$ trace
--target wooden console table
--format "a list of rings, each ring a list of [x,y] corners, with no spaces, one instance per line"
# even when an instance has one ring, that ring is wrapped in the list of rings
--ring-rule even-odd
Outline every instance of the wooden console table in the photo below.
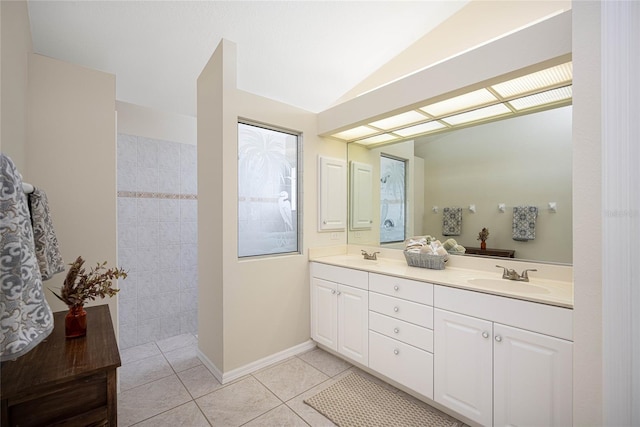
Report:
[[[484,250],[480,248],[476,247],[465,247],[466,251],[464,252],[467,254],[475,255],[494,256],[499,257],[514,258],[515,254],[515,250],[507,249],[500,249],[488,248]]]
[[[16,360],[3,362],[1,366],[1,426],[117,426],[117,403],[116,370],[121,362],[108,305],[87,307],[87,336],[79,338],[66,339],[64,335],[64,318],[67,311],[54,313],[54,328],[49,337],[29,352]]]

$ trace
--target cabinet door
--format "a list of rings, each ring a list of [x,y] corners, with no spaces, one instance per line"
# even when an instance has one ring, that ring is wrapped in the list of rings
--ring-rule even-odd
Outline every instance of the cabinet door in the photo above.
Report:
[[[373,181],[373,169],[371,165],[358,162],[352,160],[350,168],[350,181],[351,185],[350,192],[350,209],[351,219],[350,226],[352,230],[361,229],[371,229],[373,221],[372,197]]]
[[[368,363],[368,291],[344,285],[339,285],[337,302],[338,306],[338,352],[353,360],[366,366]]]
[[[337,230],[344,230],[346,227],[347,205],[347,185],[346,162],[343,160],[324,157],[319,157],[319,204],[318,231]]]
[[[337,350],[337,303],[336,294],[338,284],[313,277],[311,279],[311,334],[313,339],[317,342],[324,345],[333,350]]]
[[[455,411],[483,425],[492,425],[492,387],[493,369],[492,350],[492,323],[487,321],[442,310],[436,309],[434,313],[434,400]]]
[[[572,342],[495,323],[494,331],[494,425],[499,426],[513,425],[524,426],[572,426]]]

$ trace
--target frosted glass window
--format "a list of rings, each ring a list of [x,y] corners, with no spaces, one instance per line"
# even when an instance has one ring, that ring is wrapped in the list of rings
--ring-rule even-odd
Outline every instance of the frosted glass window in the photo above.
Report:
[[[406,166],[405,161],[390,157],[385,156],[381,156],[380,161],[380,204],[381,208],[380,217],[380,243],[386,243],[401,242],[405,240],[406,206]]]
[[[299,252],[299,238],[298,229],[300,217],[298,186],[298,158],[300,135],[288,132],[247,123],[238,123],[238,257],[245,257]]]

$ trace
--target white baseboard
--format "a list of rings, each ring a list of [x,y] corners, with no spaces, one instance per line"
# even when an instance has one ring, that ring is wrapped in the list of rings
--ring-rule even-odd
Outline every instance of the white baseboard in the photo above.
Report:
[[[207,368],[211,371],[214,376],[221,384],[225,384],[252,373],[258,370],[291,357],[305,352],[311,350],[316,347],[316,343],[310,339],[308,341],[258,360],[241,367],[232,370],[228,372],[224,373],[205,355],[197,348],[197,356]]]

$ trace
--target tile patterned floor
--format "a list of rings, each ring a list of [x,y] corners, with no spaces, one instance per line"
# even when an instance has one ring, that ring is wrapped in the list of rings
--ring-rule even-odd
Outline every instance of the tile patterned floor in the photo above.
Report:
[[[120,371],[120,392],[118,396],[118,422],[120,426],[187,426],[191,427],[226,426],[335,426],[329,420],[302,401],[326,388],[354,370],[384,386],[402,394],[394,388],[320,349],[315,349],[265,368],[225,385],[220,384],[196,356],[197,340],[192,334],[185,334],[160,341],[126,349],[121,352],[122,364]]]

